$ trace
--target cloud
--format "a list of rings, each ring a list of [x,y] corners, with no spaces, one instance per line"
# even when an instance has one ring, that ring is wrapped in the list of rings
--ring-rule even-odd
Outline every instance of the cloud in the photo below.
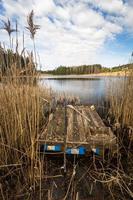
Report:
[[[6,17],[15,18],[19,18],[19,31],[20,44],[22,47],[22,32],[25,31],[25,41],[27,49],[31,50],[32,46],[32,41],[31,41],[28,33],[25,29],[26,23],[26,17],[29,12],[34,9],[36,16],[36,24],[40,24],[41,28],[38,32],[36,36],[36,45],[38,53],[40,56],[41,62],[44,69],[53,68],[59,65],[66,65],[70,66],[75,65],[97,63],[95,62],[107,63],[107,65],[110,65],[109,61],[106,62],[101,60],[100,56],[102,51],[106,49],[105,48],[108,41],[114,41],[118,35],[125,31],[126,27],[131,33],[133,26],[133,17],[132,10],[133,6],[132,1],[129,0],[124,3],[122,0],[44,0],[46,1],[38,0],[29,0],[25,1],[21,0],[2,0],[2,6],[4,9],[4,14],[0,15],[1,19]],[[1,35],[2,35],[1,40],[8,43],[8,39],[2,30]],[[116,63],[116,56],[114,59]],[[103,58],[105,56],[101,56]],[[112,57],[113,60],[113,54]],[[118,59],[119,62],[119,56]]]
[[[88,2],[93,4],[95,6],[93,7],[98,7],[103,10],[109,13],[114,13],[119,15],[124,9],[124,5],[123,7],[124,4],[122,0],[88,0]]]
[[[99,8],[101,11],[106,12],[108,19],[110,18],[110,20],[114,20],[114,22],[124,26],[124,27],[133,29],[133,11],[132,13],[133,7],[133,1],[131,0],[99,0],[88,0],[89,3],[95,8]]]

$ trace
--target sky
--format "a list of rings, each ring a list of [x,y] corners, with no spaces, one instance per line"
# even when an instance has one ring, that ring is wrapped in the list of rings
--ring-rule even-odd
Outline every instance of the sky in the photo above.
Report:
[[[0,27],[3,28],[2,20],[6,20],[9,18],[12,22],[12,26],[15,26],[16,18],[18,22],[19,48],[20,52],[22,49],[22,36],[24,31],[25,39],[25,45],[26,51],[31,51],[32,47],[33,47],[29,32],[26,30],[27,22],[27,16],[33,8],[35,15],[35,24],[41,25],[35,37],[36,46],[38,58],[39,59],[43,70],[53,69],[61,65],[66,66],[75,66],[85,64],[100,64],[106,67],[111,67],[128,63],[133,49],[133,0],[0,0]],[[2,29],[0,31],[0,42],[5,44],[8,49],[9,43],[8,34]],[[16,34],[11,34],[14,39]]]

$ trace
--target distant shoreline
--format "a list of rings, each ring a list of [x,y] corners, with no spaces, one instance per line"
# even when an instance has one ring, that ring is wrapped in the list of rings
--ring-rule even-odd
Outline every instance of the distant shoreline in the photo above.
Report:
[[[108,72],[93,74],[78,74],[64,75],[60,75],[46,74],[40,74],[40,78],[43,79],[41,78],[53,77],[72,78],[81,77],[81,78],[86,76],[89,77],[111,77],[109,76],[113,77],[129,75],[129,71],[120,71],[116,72]]]

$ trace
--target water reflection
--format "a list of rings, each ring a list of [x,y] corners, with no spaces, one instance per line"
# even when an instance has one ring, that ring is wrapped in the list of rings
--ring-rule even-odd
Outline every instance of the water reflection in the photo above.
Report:
[[[76,77],[72,78],[56,77],[47,77],[49,78],[42,79],[41,78],[40,83],[45,85],[51,88],[56,95],[66,94],[71,96],[75,96],[80,98],[81,103],[86,104],[96,104],[102,100],[104,99],[107,94],[106,92],[108,84],[118,84],[116,83],[120,80],[122,80],[117,77],[94,77],[90,78],[86,77],[82,78],[81,77],[75,78]]]

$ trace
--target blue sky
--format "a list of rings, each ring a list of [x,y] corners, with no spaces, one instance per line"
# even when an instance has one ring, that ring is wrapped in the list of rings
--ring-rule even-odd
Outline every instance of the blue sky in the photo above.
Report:
[[[133,50],[133,0],[44,0],[46,1],[38,0],[0,0],[0,21],[9,19],[10,18],[14,27],[15,18],[19,19],[19,50],[22,51],[22,35],[24,30],[25,36],[25,46],[27,51],[32,50],[32,42],[28,33],[25,28],[26,24],[26,15],[34,8],[35,16],[35,22],[41,26],[41,27],[36,36],[36,42],[37,52],[40,58],[43,69],[52,69],[60,65],[74,66],[75,65],[100,63],[104,66],[109,67],[127,63]],[[5,43],[7,49],[9,44],[8,40],[8,36],[4,30],[0,30],[0,41]],[[15,41],[15,35],[12,36]],[[0,26],[2,27],[2,23],[0,22]]]

